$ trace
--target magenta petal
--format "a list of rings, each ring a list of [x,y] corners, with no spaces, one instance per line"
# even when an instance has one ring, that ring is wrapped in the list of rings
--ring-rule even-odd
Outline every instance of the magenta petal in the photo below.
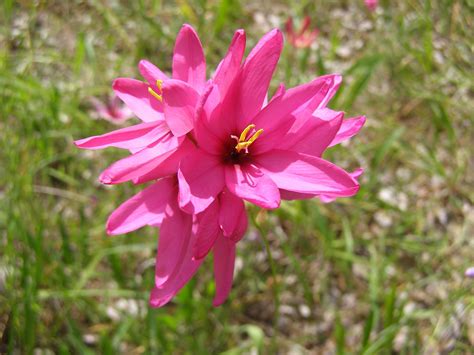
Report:
[[[111,235],[124,234],[142,227],[146,225],[151,225],[155,226],[160,225],[164,217],[165,208],[170,198],[177,193],[177,186],[174,178],[167,178],[159,181],[148,187],[123,203],[111,214],[107,222],[107,233]]]
[[[85,149],[102,149],[108,147],[113,147],[125,149],[138,149],[143,148],[157,140],[165,134],[169,132],[169,128],[164,121],[156,121],[154,122],[147,122],[124,128],[107,133],[102,135],[90,137],[75,141],[74,144],[80,148]]]
[[[194,259],[201,259],[205,257],[213,246],[218,236],[222,234],[219,224],[219,201],[216,199],[209,207],[197,216],[198,220],[197,237],[196,242],[194,246]]]
[[[155,272],[155,287],[152,291],[150,297],[150,305],[153,307],[161,307],[171,300],[179,291],[193,276],[201,264],[203,260],[194,260],[192,257],[193,246],[196,240],[196,225],[193,225],[193,216],[187,214],[181,211],[175,201],[168,206],[166,216],[161,227]]]
[[[126,78],[119,78],[114,81],[113,86],[115,93],[139,119],[145,122],[150,122],[164,119],[162,111],[163,111],[161,103],[148,92],[149,85],[145,83],[137,80]]]
[[[193,216],[181,211],[177,205],[176,201],[172,198],[167,205],[164,218],[161,225],[159,239],[155,270],[155,286],[160,287],[164,286],[168,282],[172,282],[178,277],[183,264],[192,260],[192,247],[195,239],[192,232],[193,222]]]
[[[283,46],[283,37],[281,33],[278,29],[274,29],[265,35],[250,52],[244,63],[240,79],[240,84],[239,93],[240,99],[236,108],[238,117],[245,122],[241,125],[247,126],[252,118],[261,110],[265,98],[268,91],[269,84],[279,59]]]
[[[173,78],[187,82],[191,86],[200,93],[206,80],[206,66],[205,59],[201,43],[197,34],[193,28],[186,23],[181,29],[177,37],[174,49],[172,69],[173,73]]]
[[[235,33],[228,51],[226,55],[223,60],[219,64],[213,77],[213,82],[218,86],[220,94],[224,96],[233,80],[239,72],[241,65],[242,60],[245,50],[246,38],[244,30],[237,30]]]
[[[200,100],[197,106],[194,124],[194,131],[193,131],[201,149],[211,154],[218,155],[222,154],[222,147],[226,139],[228,139],[231,134],[227,122],[220,116],[221,110],[219,90],[216,85],[211,84],[205,91]]]
[[[359,186],[349,174],[342,169],[327,161],[317,157],[307,155],[289,151],[276,150],[260,155],[254,158],[260,169],[272,179],[280,189],[310,194],[328,194],[334,196],[351,196],[358,192]]]
[[[102,172],[99,178],[100,181],[105,184],[117,184],[134,179],[149,172],[159,165],[163,160],[163,159],[168,157],[167,153],[174,151],[178,147],[179,143],[178,139],[169,133],[162,139],[158,141],[138,152],[116,162]]]
[[[338,144],[345,140],[349,139],[358,133],[365,123],[367,118],[364,116],[358,116],[360,117],[350,118],[343,121],[342,122],[341,126],[336,135],[329,145],[330,147]]]
[[[313,110],[325,108],[329,102],[334,96],[339,88],[342,82],[342,76],[338,74],[331,74],[320,77],[323,78],[332,78],[329,85],[321,92],[312,99],[309,105],[309,109]]]
[[[251,148],[253,153],[263,153],[279,145],[287,133],[295,122],[296,112],[301,110],[301,105],[305,105],[309,100],[327,87],[333,81],[332,77],[326,77],[324,78],[318,78],[309,83],[290,89],[273,100],[252,120],[257,129],[263,129],[264,131],[261,138],[257,139]]]
[[[320,157],[334,138],[340,128],[344,113],[330,110],[325,108],[316,110],[313,115],[309,115],[305,118],[301,117],[296,121],[284,141],[277,147],[282,150],[290,150],[296,152]]]
[[[177,173],[181,160],[190,154],[197,149],[193,143],[189,139],[185,139],[179,146],[171,150],[166,153],[161,155],[154,160],[155,167],[150,171],[139,176],[133,179],[134,184],[140,184],[154,180],[171,175]]]
[[[358,178],[362,175],[364,171],[362,168],[359,168],[354,171],[349,173],[348,173],[353,179],[356,184],[358,184]],[[318,196],[323,203],[329,203],[337,199],[339,196],[329,195],[320,195]]]
[[[181,208],[189,213],[196,214],[201,212],[209,206],[224,187],[224,170],[221,164],[220,157],[214,156],[201,151],[196,151],[182,160],[178,173],[179,185],[179,203]]]
[[[181,136],[186,134],[193,129],[193,121],[197,102],[198,104],[199,94],[191,86],[182,81],[170,79],[164,82],[162,88],[163,102],[165,119],[170,129],[175,136]]]
[[[225,171],[225,179],[226,185],[230,192],[239,197],[255,204],[263,208],[272,209],[279,207],[280,203],[280,196],[278,188],[274,182],[259,169],[256,166],[248,164],[249,165],[227,165]]]
[[[232,287],[235,259],[236,246],[234,242],[226,238],[219,237],[216,242],[213,249],[214,257],[214,272],[216,292],[213,302],[213,306],[217,307],[223,303],[227,298]]]
[[[219,196],[220,207],[219,218],[219,223],[225,237],[229,238],[235,242],[239,241],[243,236],[247,229],[248,225],[248,219],[243,200],[228,191],[223,191]]]
[[[163,73],[160,69],[150,62],[146,60],[141,60],[139,63],[138,67],[141,74],[148,82],[151,86],[152,85],[154,90],[158,89],[157,88],[156,84],[157,80],[161,80],[164,81],[168,79],[167,75]]]

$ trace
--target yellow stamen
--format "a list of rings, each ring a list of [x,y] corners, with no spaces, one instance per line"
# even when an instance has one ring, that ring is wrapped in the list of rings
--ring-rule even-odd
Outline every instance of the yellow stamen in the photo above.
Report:
[[[239,153],[242,150],[247,150],[250,145],[263,133],[263,129],[260,129],[254,133],[251,137],[247,139],[247,135],[249,131],[255,128],[255,124],[249,124],[243,131],[238,139],[238,142],[235,148]]]
[[[162,95],[160,95],[154,91],[150,86],[147,91],[154,97],[161,102],[163,101]],[[162,89],[163,80],[157,80],[156,83],[156,85],[160,91],[161,93]]]
[[[148,92],[158,100],[161,102],[163,101],[162,96],[158,94],[150,87],[148,88]]]
[[[239,138],[239,143],[242,142],[244,142],[248,133],[251,129],[255,128],[255,126],[254,124],[250,124],[244,129]]]

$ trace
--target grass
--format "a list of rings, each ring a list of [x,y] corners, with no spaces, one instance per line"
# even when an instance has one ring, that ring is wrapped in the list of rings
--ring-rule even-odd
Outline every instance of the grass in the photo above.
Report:
[[[473,1],[382,1],[377,13],[366,12],[362,1],[240,2],[234,0],[160,1],[15,2],[7,0],[0,7],[0,204],[0,352],[17,353],[215,353],[354,353],[363,354],[471,352],[474,344],[474,310],[473,281],[463,277],[464,269],[474,264],[472,167],[473,113],[472,39]],[[249,207],[254,224],[239,245],[236,277],[230,299],[217,310],[211,305],[214,288],[211,266],[208,261],[189,285],[164,309],[150,309],[146,303],[153,279],[153,263],[158,232],[150,227],[124,236],[106,237],[104,223],[115,206],[139,189],[129,184],[108,188],[97,183],[98,173],[122,154],[115,149],[91,153],[74,148],[72,140],[114,129],[108,122],[90,119],[87,98],[111,93],[110,83],[116,76],[137,77],[136,62],[145,57],[169,72],[174,38],[182,23],[188,22],[196,27],[204,44],[209,68],[215,68],[236,28],[246,28],[250,48],[267,29],[284,22],[289,14],[298,19],[309,13],[321,31],[314,47],[297,51],[287,44],[271,88],[283,80],[289,87],[326,72],[343,72],[345,81],[331,107],[345,110],[349,117],[365,113],[368,125],[347,145],[333,149],[325,156],[346,169],[365,167],[361,191],[356,197],[325,205],[317,201],[287,202],[277,211],[263,211]]]

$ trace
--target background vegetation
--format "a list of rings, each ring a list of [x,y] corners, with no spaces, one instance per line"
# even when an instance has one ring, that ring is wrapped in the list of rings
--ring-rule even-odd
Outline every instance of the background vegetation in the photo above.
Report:
[[[474,280],[463,277],[465,268],[474,265],[473,152],[473,52],[474,4],[471,0],[407,1],[382,1],[376,12],[369,12],[361,1],[239,1],[235,0],[121,1],[116,0],[32,1],[3,0],[0,6],[0,313],[1,352],[136,354],[143,353],[290,353],[364,353],[471,353],[474,345]],[[326,157],[347,169],[365,167],[360,194],[326,205],[316,200],[284,203],[278,211],[251,210],[254,223],[239,246],[236,275],[230,300],[217,310],[211,306],[214,285],[209,261],[171,304],[161,309],[150,309],[146,303],[152,283],[157,230],[149,227],[127,235],[107,238],[104,227],[107,216],[118,204],[141,188],[128,184],[109,188],[96,182],[100,171],[124,153],[117,150],[81,151],[72,145],[73,140],[116,128],[106,121],[91,119],[89,97],[107,97],[114,77],[139,77],[136,63],[145,57],[169,73],[175,36],[184,21],[193,24],[202,38],[210,71],[215,67],[226,50],[235,29],[245,28],[250,48],[271,27],[282,27],[290,14],[297,23],[308,14],[321,32],[310,49],[295,49],[287,43],[271,88],[283,80],[289,87],[330,71],[344,73],[344,84],[330,107],[345,110],[348,117],[364,114],[369,118],[363,131],[347,145],[329,150]],[[268,258],[262,236],[269,242],[272,259]]]

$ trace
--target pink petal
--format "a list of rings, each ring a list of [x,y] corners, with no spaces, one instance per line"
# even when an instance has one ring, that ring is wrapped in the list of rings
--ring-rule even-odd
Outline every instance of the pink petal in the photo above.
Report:
[[[210,154],[219,155],[222,153],[222,147],[226,139],[228,139],[230,135],[230,129],[227,121],[221,118],[222,107],[220,103],[220,94],[217,85],[210,84],[201,97],[200,101],[197,106],[194,122],[194,133],[201,149]]]
[[[146,225],[151,225],[155,226],[160,225],[164,217],[165,208],[170,198],[177,193],[177,186],[174,178],[167,178],[159,181],[141,191],[137,194],[120,205],[110,216],[107,222],[107,233],[110,235],[124,234],[142,227]]]
[[[206,80],[206,66],[205,59],[201,43],[197,34],[193,28],[189,25],[185,24],[181,29],[176,40],[174,51],[172,68],[173,74],[173,78],[187,82],[191,86],[200,93]]]
[[[197,237],[196,242],[194,246],[194,259],[201,259],[205,257],[213,246],[216,240],[222,233],[219,224],[219,201],[216,199],[208,208],[198,215],[198,220]]]
[[[332,78],[330,85],[326,87],[324,91],[323,91],[312,99],[308,107],[313,110],[325,108],[329,102],[334,96],[339,88],[342,82],[342,76],[338,74],[328,74],[319,78],[328,78],[328,77]]]
[[[246,231],[248,226],[248,220],[244,202],[238,197],[228,191],[223,191],[219,196],[220,207],[219,218],[219,223],[225,237],[228,237],[235,242],[239,241],[242,238]]]
[[[160,230],[158,248],[156,259],[155,272],[155,286],[160,287],[177,277],[183,263],[190,260],[192,256],[189,252],[192,248],[191,239],[192,241],[192,232],[193,216],[185,213],[178,208],[176,200],[170,199],[166,207],[165,214]]]
[[[168,76],[165,74],[158,68],[153,64],[150,62],[146,60],[141,60],[138,65],[139,70],[142,76],[147,80],[150,85],[152,85],[154,90],[158,89],[156,85],[157,80],[161,80],[163,81],[168,80]]]
[[[133,179],[134,184],[141,184],[177,173],[181,160],[183,159],[197,149],[193,143],[188,139],[186,138],[179,146],[171,150],[154,160],[155,167],[148,172]]]
[[[168,158],[169,154],[175,151],[179,144],[178,139],[169,133],[162,139],[158,141],[138,152],[118,161],[103,171],[99,178],[100,181],[105,184],[117,184],[134,179],[149,172],[159,165],[164,159]]]
[[[162,88],[163,102],[165,119],[170,129],[175,136],[181,136],[186,134],[193,129],[193,122],[196,105],[199,99],[199,94],[189,85],[182,81],[170,79],[164,82]]]
[[[306,117],[299,117],[282,142],[277,147],[282,150],[290,150],[296,152],[320,157],[325,150],[336,135],[342,123],[344,113],[335,111],[326,108],[317,110],[313,115],[306,115]]]
[[[219,237],[216,242],[213,249],[214,255],[214,273],[216,288],[216,293],[213,302],[213,306],[216,307],[222,304],[227,298],[232,287],[235,259],[235,243],[227,238]]]
[[[279,188],[291,191],[309,194],[327,194],[344,197],[351,196],[358,192],[359,186],[349,174],[342,169],[327,161],[317,157],[307,155],[289,151],[277,150],[276,150],[254,157],[254,161],[261,169],[266,174],[274,181]]]
[[[350,118],[343,121],[340,128],[337,133],[335,137],[331,142],[329,146],[333,146],[338,144],[345,140],[350,138],[357,134],[366,122],[366,116],[358,116],[360,117]]]
[[[221,96],[224,96],[233,80],[239,72],[241,65],[242,60],[245,50],[246,38],[244,30],[237,30],[234,35],[228,51],[226,55],[217,68],[213,78],[213,82],[218,86]]]
[[[169,132],[169,128],[164,121],[157,121],[153,122],[147,122],[124,128],[107,133],[102,135],[90,137],[75,141],[74,143],[77,147],[85,149],[102,149],[108,147],[113,147],[125,149],[134,149],[143,148],[159,139]]]
[[[361,168],[359,168],[354,171],[348,174],[353,178],[354,182],[358,184],[358,179],[362,174],[364,170]],[[329,203],[337,199],[338,196],[326,195],[320,195],[319,197],[322,202],[325,203]]]
[[[252,153],[260,154],[267,151],[280,144],[295,121],[295,116],[293,113],[299,111],[301,106],[306,104],[312,98],[316,96],[329,85],[330,85],[333,79],[332,77],[326,77],[322,78],[318,78],[311,82],[288,90],[283,94],[271,101],[252,121],[256,125],[256,129],[263,129],[264,131],[260,137],[253,144],[251,148]],[[246,127],[240,127],[242,130]]]
[[[161,103],[148,92],[149,85],[145,83],[137,80],[126,78],[119,78],[114,81],[113,86],[115,93],[133,112],[140,119],[145,122],[150,122],[164,119],[162,111],[163,111]]]
[[[244,165],[239,165],[227,165],[225,169],[225,179],[226,185],[230,192],[239,197],[255,204],[263,208],[272,209],[279,207],[280,203],[280,196],[278,188],[274,182],[259,169],[255,166],[250,164]]]
[[[182,209],[189,213],[194,214],[201,212],[209,206],[224,187],[224,170],[220,158],[216,156],[208,154],[199,150],[194,152],[182,160],[178,173],[179,185],[179,204]]]
[[[235,109],[238,117],[243,121],[242,125],[244,129],[249,124],[251,119],[261,110],[274,71],[278,62],[283,46],[283,37],[281,33],[278,29],[274,29],[265,35],[250,52],[244,63],[240,79],[240,90],[239,88],[240,99],[238,105]]]
[[[194,260],[192,257],[192,247],[196,241],[195,226],[189,229],[189,221],[193,217],[180,211],[176,203],[171,209],[175,212],[164,219],[161,229],[156,265],[155,287],[152,291],[150,297],[150,305],[153,307],[160,307],[168,303],[193,276],[197,271],[203,260]]]
[[[286,92],[286,88],[284,83],[280,83],[277,89],[271,99],[270,102],[284,94]]]

